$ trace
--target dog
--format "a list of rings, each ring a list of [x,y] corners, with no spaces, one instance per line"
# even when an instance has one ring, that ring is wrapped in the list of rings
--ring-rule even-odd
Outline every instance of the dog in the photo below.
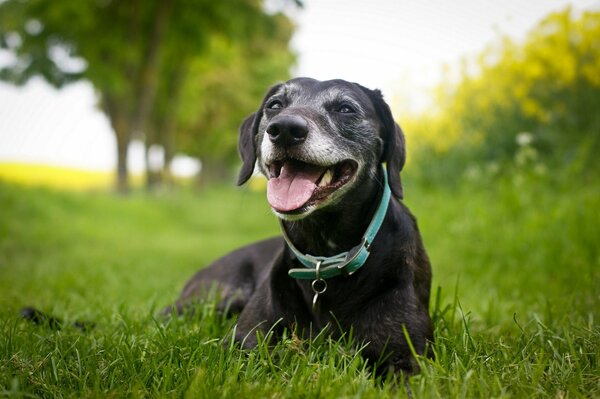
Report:
[[[405,162],[405,139],[380,91],[342,80],[320,81],[308,78],[297,78],[274,86],[268,90],[259,109],[245,120],[240,127],[238,147],[242,162],[237,185],[245,184],[257,168],[267,179],[267,199],[274,214],[279,219],[282,235],[244,247],[229,254],[196,273],[185,286],[178,300],[164,310],[165,314],[184,313],[217,291],[218,308],[224,312],[239,313],[234,338],[247,348],[257,346],[257,334],[281,334],[286,328],[305,336],[327,329],[327,333],[336,339],[351,330],[356,341],[366,344],[361,354],[375,366],[411,374],[419,370],[410,347],[419,355],[426,354],[428,344],[433,342],[432,323],[428,312],[431,280],[431,267],[414,217],[402,202],[403,192],[400,175]]]

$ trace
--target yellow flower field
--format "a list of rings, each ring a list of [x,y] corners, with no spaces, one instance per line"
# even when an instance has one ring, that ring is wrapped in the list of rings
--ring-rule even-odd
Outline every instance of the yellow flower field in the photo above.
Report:
[[[105,190],[112,186],[114,178],[112,172],[91,171],[65,167],[36,164],[14,163],[0,163],[0,181],[4,181],[13,182],[29,186],[42,186],[77,191],[99,189]]]

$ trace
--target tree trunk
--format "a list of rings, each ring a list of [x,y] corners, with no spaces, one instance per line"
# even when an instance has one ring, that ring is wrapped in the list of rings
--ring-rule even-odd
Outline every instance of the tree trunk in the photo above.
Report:
[[[150,157],[150,149],[154,140],[150,140],[147,139],[145,147],[145,159],[146,181],[146,190],[151,191],[158,189],[163,184],[162,168],[157,170],[157,169],[152,167]]]
[[[133,116],[132,124],[133,134],[139,134],[145,130],[148,118],[152,111],[154,100],[158,85],[162,45],[162,41],[165,33],[172,8],[172,1],[168,0],[162,0],[155,12],[154,16],[155,18],[147,50],[142,63],[143,67],[140,73],[140,77],[137,108]]]
[[[128,162],[128,153],[129,139],[124,137],[123,138],[123,134],[117,133],[117,163],[116,186],[116,191],[122,194],[126,194],[129,190]]]
[[[117,146],[116,188],[117,192],[125,194],[129,191],[128,160],[128,149],[131,135],[130,126],[122,110],[122,106],[110,94],[106,92],[102,94],[102,107],[109,119],[115,135]]]
[[[183,84],[187,71],[187,61],[183,58],[169,77],[167,93],[169,99],[169,108],[166,112],[162,109],[162,122],[158,136],[158,140],[164,148],[165,154],[164,162],[163,177],[169,183],[173,183],[174,181],[171,175],[170,166],[176,150],[175,139],[175,133],[177,129],[177,119],[180,110]]]
[[[229,183],[234,184],[233,174],[231,166],[222,160],[206,158],[202,158],[202,169],[199,178],[199,185],[202,187],[214,183]]]
[[[132,135],[143,137],[144,132],[146,135],[145,139],[146,175],[146,188],[152,189],[159,185],[162,179],[160,174],[152,170],[148,167],[148,150],[151,144],[156,141],[151,137],[150,126],[148,126],[151,113],[153,108],[155,95],[159,84],[162,43],[167,27],[173,3],[171,0],[164,0],[159,2],[154,14],[154,21],[150,35],[150,40],[144,56],[142,64],[143,66],[139,74],[139,81],[137,91],[137,103],[132,117],[130,126]]]

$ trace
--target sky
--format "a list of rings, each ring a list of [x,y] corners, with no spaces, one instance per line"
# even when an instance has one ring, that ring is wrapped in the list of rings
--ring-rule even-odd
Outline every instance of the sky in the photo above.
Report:
[[[412,112],[427,108],[429,92],[441,79],[443,65],[456,66],[462,57],[474,56],[503,35],[519,40],[544,16],[553,11],[561,10],[570,4],[577,10],[600,9],[600,0],[505,0],[501,1],[481,0],[368,0],[304,0],[305,5],[302,9],[290,11],[298,27],[291,44],[299,58],[292,75],[325,79],[340,78],[382,90],[387,99],[400,99],[401,105]],[[88,83],[80,82],[59,91],[51,88],[40,79],[35,79],[22,88],[0,83],[0,162],[24,162],[48,164],[94,170],[113,170],[116,164],[115,141],[107,118],[97,109],[94,90]],[[133,173],[143,170],[143,150],[139,143],[130,148],[130,166]],[[7,54],[0,54],[0,64],[6,60]]]

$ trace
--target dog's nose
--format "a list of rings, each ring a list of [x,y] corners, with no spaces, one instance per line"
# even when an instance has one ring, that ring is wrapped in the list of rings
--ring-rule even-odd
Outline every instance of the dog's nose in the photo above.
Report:
[[[266,131],[272,143],[283,146],[291,146],[304,142],[308,134],[309,129],[308,124],[304,118],[294,115],[287,115],[283,116],[279,116],[273,119],[267,126]]]

